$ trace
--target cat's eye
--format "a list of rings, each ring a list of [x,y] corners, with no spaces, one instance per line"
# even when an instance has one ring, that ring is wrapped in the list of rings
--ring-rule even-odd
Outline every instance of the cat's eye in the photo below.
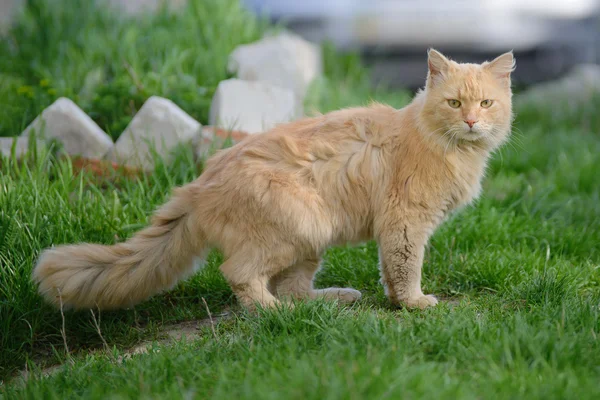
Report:
[[[453,108],[459,108],[461,106],[461,102],[458,100],[454,99],[450,99],[449,101],[448,99],[448,104]]]
[[[484,100],[480,103],[481,107],[485,108],[489,108],[493,103],[493,101],[488,99],[487,99],[485,100]]]

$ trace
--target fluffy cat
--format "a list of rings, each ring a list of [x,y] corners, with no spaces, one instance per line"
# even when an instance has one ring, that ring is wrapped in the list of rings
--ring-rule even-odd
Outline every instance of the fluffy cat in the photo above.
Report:
[[[509,137],[512,118],[510,74],[515,68],[511,51],[483,64],[458,64],[432,49],[428,53],[428,74],[425,86],[408,106],[398,110],[383,105],[346,109],[278,126],[265,133],[251,136],[233,147],[219,152],[207,162],[205,170],[195,181],[175,190],[171,199],[157,210],[150,225],[125,242],[110,246],[91,244],[66,245],[44,250],[33,273],[41,294],[51,303],[69,308],[89,308],[112,309],[131,306],[173,285],[193,272],[194,260],[213,246],[223,251],[225,260],[220,269],[243,306],[274,306],[283,298],[328,298],[351,302],[360,298],[360,292],[349,288],[314,289],[313,279],[323,253],[329,246],[376,239],[379,245],[382,282],[392,304],[423,308],[437,304],[436,298],[421,291],[421,271],[426,243],[436,228],[450,211],[469,203],[478,196],[489,156]]]

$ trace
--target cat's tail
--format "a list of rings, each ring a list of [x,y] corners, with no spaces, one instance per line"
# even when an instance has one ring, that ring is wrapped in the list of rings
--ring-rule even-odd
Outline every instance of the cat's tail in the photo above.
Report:
[[[39,292],[51,303],[58,307],[81,309],[95,308],[104,309],[115,309],[134,305],[163,290],[171,288],[181,279],[193,272],[194,259],[202,253],[205,247],[204,235],[194,221],[192,214],[194,204],[187,186],[177,190],[172,199],[157,210],[152,219],[151,226],[147,227],[125,242],[111,246],[91,244],[66,245],[44,250],[33,272],[33,280],[39,284]]]

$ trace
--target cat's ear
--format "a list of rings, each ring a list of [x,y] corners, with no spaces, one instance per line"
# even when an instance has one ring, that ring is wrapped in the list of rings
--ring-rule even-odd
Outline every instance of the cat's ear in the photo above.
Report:
[[[428,63],[429,73],[433,76],[437,75],[444,74],[448,68],[450,64],[450,62],[443,54],[432,48],[428,49]]]
[[[491,72],[495,76],[500,79],[510,80],[510,75],[514,70],[516,65],[514,56],[512,50],[499,56],[490,62],[484,62],[483,67]]]
[[[447,72],[450,65],[450,61],[443,54],[438,51],[434,49],[428,49],[427,52],[427,64],[429,68],[429,72],[427,75],[427,87],[433,87],[434,84],[443,79]]]

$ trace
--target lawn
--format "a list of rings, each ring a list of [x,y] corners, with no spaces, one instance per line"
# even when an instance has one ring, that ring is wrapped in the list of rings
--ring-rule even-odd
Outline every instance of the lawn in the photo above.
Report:
[[[256,315],[241,311],[219,271],[220,254],[213,252],[205,269],[170,292],[154,298],[130,310],[102,313],[68,312],[63,315],[42,302],[29,278],[39,251],[53,244],[86,241],[109,244],[124,240],[146,224],[153,210],[167,199],[172,187],[192,180],[203,168],[185,148],[171,165],[159,164],[154,174],[135,178],[117,176],[99,179],[88,173],[76,174],[71,160],[56,157],[52,148],[19,163],[3,159],[0,166],[0,376],[0,397],[15,398],[236,398],[240,399],[555,398],[600,398],[600,114],[600,96],[572,108],[557,104],[519,104],[511,142],[493,157],[480,201],[449,219],[432,238],[424,266],[424,290],[444,299],[438,307],[420,312],[391,308],[380,287],[376,244],[330,249],[317,286],[344,285],[363,291],[363,299],[351,307],[316,301],[300,304],[293,310],[263,311]],[[188,11],[176,17],[166,12],[143,17],[136,23],[83,2],[77,6],[50,8],[45,1],[34,0],[30,12],[0,45],[0,136],[18,135],[37,113],[59,96],[71,97],[115,138],[147,97],[153,94],[167,96],[204,124],[216,84],[226,77],[227,54],[238,44],[256,40],[269,26],[241,10],[233,0],[193,0]],[[399,107],[411,100],[408,92],[369,88],[368,74],[353,56],[342,56],[326,48],[326,75],[313,85],[305,108],[323,111],[380,100]],[[164,329],[174,323],[201,320],[195,337],[164,344]],[[147,354],[127,355],[130,348],[143,341],[154,341]],[[42,368],[59,364],[64,366],[46,377]],[[30,372],[27,382],[15,376],[25,368]]]

